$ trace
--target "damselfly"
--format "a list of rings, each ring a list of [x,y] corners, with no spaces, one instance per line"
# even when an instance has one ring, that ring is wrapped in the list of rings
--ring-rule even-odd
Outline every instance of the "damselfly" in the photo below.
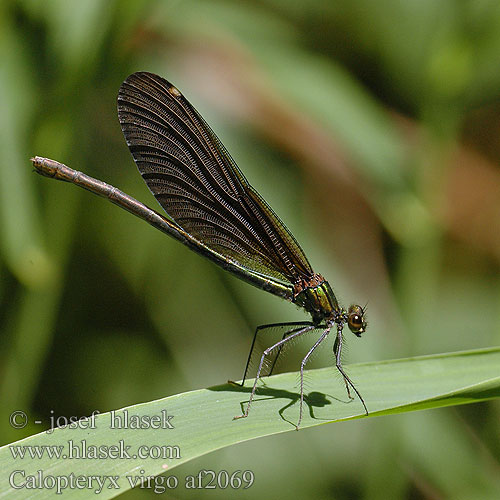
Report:
[[[356,393],[368,414],[364,400],[342,367],[343,328],[345,323],[358,338],[366,331],[365,311],[360,305],[352,305],[346,310],[340,306],[328,282],[319,274],[314,272],[306,256],[294,237],[266,202],[249,183],[214,132],[178,89],[160,76],[145,72],[131,74],[121,85],[118,96],[118,117],[128,146],[144,181],[167,214],[167,218],[114,187],[50,159],[36,157],[31,160],[37,172],[45,176],[72,183],[104,197],[178,240],[187,246],[248,283],[296,304],[311,315],[310,321],[263,325],[256,328],[241,387],[245,382],[256,337],[269,327],[287,327],[282,338],[262,353],[245,411],[234,419],[248,416],[265,361],[272,355],[276,356],[271,368],[285,345],[294,339],[321,329],[321,333],[303,359],[300,366],[300,403],[297,430],[302,420],[304,397],[304,369],[313,352],[333,330],[335,335],[334,350],[336,366],[343,378],[348,395],[352,399],[350,388]]]

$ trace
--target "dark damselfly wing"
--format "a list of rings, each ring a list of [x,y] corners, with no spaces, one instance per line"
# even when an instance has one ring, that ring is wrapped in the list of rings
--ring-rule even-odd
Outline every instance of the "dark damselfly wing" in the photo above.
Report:
[[[118,96],[118,114],[122,130],[133,157],[144,180],[159,203],[176,224],[212,250],[256,273],[294,284],[298,279],[311,277],[313,271],[304,253],[293,236],[271,208],[248,182],[216,135],[185,97],[169,82],[157,75],[145,72],[131,74],[121,85]]]

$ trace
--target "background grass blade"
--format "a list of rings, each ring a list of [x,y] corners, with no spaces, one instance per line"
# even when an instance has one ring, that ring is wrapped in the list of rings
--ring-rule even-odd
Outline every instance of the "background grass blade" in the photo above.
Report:
[[[12,480],[19,486],[28,475],[37,476],[41,470],[45,476],[120,476],[118,489],[109,487],[111,481],[106,482],[100,498],[111,498],[139,484],[144,476],[156,476],[197,457],[218,449],[255,438],[294,430],[298,414],[297,373],[286,373],[269,378],[265,386],[261,386],[249,417],[244,420],[232,421],[249,394],[251,381],[242,389],[228,385],[224,385],[183,393],[147,403],[135,405],[115,412],[114,421],[118,426],[128,411],[129,428],[111,428],[112,414],[107,413],[97,416],[95,429],[60,428],[49,434],[44,432],[19,441],[14,445],[19,453],[20,446],[60,445],[67,454],[69,439],[81,452],[83,439],[89,452],[92,446],[117,445],[122,441],[132,456],[140,446],[172,446],[164,449],[167,457],[142,459],[108,458],[100,459],[31,459],[27,450],[24,458],[13,458],[13,445],[0,447],[0,465],[3,478],[8,478],[13,471],[19,471]],[[348,366],[349,373],[358,385],[373,416],[475,402],[500,397],[500,348],[486,349]],[[301,429],[327,423],[364,417],[360,401],[348,401],[342,384],[333,367],[310,371],[307,373],[308,385],[315,390],[307,395],[307,410]],[[162,411],[173,418],[169,421],[173,428],[157,429],[132,429],[132,416],[149,417],[162,415]],[[41,489],[17,489],[17,498],[50,498],[56,491],[48,487]],[[91,489],[68,489],[64,494],[74,497],[83,497],[100,487],[94,482]],[[4,480],[0,498],[13,493]],[[184,478],[183,474],[175,474],[183,487]],[[166,478],[157,478],[157,485],[162,483]]]

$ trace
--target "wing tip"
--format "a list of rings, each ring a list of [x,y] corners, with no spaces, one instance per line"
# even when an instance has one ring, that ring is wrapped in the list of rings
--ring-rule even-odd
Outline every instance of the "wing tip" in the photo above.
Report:
[[[130,85],[141,85],[155,83],[161,85],[172,97],[177,98],[182,97],[182,94],[177,87],[167,80],[160,76],[154,73],[145,71],[138,71],[130,75],[125,79],[120,87],[119,96],[124,86]]]

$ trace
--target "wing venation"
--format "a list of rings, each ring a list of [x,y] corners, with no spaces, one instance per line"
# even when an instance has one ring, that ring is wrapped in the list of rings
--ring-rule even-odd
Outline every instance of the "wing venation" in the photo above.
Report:
[[[197,112],[176,88],[164,79],[151,73],[140,72],[129,76],[121,85],[118,97],[118,115],[125,138],[139,170],[149,188],[168,215],[181,227],[195,238],[213,250],[238,262],[252,271],[290,283],[312,275],[313,271],[305,255],[293,236],[269,206],[248,182],[216,135]]]

